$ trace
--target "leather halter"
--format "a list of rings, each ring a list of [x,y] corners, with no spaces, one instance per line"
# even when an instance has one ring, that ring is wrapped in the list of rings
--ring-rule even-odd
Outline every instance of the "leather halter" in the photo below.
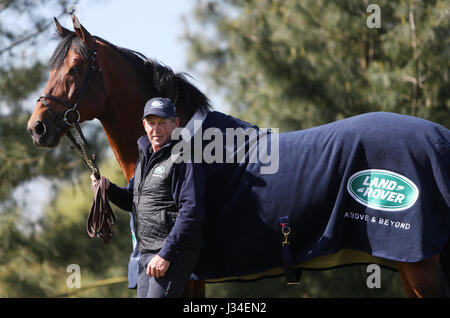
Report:
[[[83,133],[79,124],[80,114],[78,110],[78,106],[88,89],[94,73],[97,69],[101,73],[102,69],[97,67],[97,45],[94,40],[94,46],[89,55],[89,60],[88,71],[85,77],[80,91],[73,105],[67,100],[48,94],[42,94],[37,101],[42,103],[54,118],[59,132],[67,128],[75,128],[75,132],[79,142],[73,137],[69,129],[65,136],[71,146],[80,156],[84,162],[99,181],[94,190],[94,198],[86,223],[86,227],[88,234],[92,237],[97,236],[103,239],[104,243],[107,244],[113,235],[112,227],[115,223],[115,216],[109,204],[109,199],[106,193],[107,186],[106,179],[100,173],[95,160],[95,155],[92,155],[92,159],[88,157],[86,149],[88,145]],[[47,100],[51,100],[67,108],[63,116],[62,121],[58,120],[58,116],[53,110]]]
[[[97,45],[94,40],[94,48],[90,51],[89,60],[88,71],[84,79],[80,92],[77,97],[73,104],[68,100],[63,99],[49,94],[45,94],[41,95],[37,101],[42,103],[55,119],[58,117],[52,109],[46,99],[54,101],[68,109],[64,113],[62,120],[68,127],[72,127],[76,126],[79,122],[80,118],[80,114],[78,110],[78,106],[85,94],[88,88],[94,73],[97,69],[101,72],[102,70],[97,67],[96,59],[97,57]],[[66,128],[57,120],[58,131],[59,130]]]
[[[87,73],[84,78],[81,89],[74,103],[72,105],[70,101],[48,94],[41,95],[37,101],[42,103],[53,117],[54,117],[56,125],[56,129],[58,133],[67,128],[75,128],[75,131],[78,141],[73,136],[69,130],[65,135],[66,138],[74,150],[79,154],[81,158],[91,171],[91,172],[95,174],[97,178],[100,178],[100,173],[95,161],[95,157],[93,154],[92,159],[87,156],[86,152],[86,148],[88,148],[88,144],[79,124],[80,118],[80,114],[78,110],[78,106],[88,89],[95,71],[97,70],[101,73],[102,69],[97,66],[97,43],[94,41],[93,49],[90,51],[88,59],[89,61]],[[66,109],[61,120],[51,107],[47,100],[51,100],[65,107]]]

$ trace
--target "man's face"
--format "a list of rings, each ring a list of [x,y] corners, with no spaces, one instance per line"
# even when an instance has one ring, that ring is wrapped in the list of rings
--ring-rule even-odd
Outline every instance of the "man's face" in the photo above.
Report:
[[[150,115],[143,120],[144,127],[153,149],[156,153],[162,147],[170,141],[173,130],[179,126],[179,118],[174,119],[165,119],[155,115]]]

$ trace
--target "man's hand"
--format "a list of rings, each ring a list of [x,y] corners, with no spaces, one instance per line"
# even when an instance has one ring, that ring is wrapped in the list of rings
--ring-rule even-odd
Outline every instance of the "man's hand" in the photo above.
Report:
[[[91,188],[94,193],[95,193],[95,189],[97,186],[100,180],[97,180],[95,176],[93,175],[95,174],[91,174],[90,177],[92,182],[91,184]],[[104,179],[106,180],[106,189],[108,189],[110,184],[110,181],[108,179]]]
[[[147,275],[154,277],[163,277],[165,274],[168,268],[169,268],[170,262],[162,258],[158,255],[155,255],[148,264],[147,269],[146,271]]]

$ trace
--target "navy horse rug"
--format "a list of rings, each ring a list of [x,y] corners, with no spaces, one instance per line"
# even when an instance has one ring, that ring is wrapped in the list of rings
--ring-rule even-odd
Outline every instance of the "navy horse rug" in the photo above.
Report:
[[[202,133],[203,161],[207,176],[206,193],[206,209],[204,227],[204,245],[194,276],[208,280],[244,279],[258,273],[283,273],[283,249],[289,247],[293,266],[308,268],[315,260],[331,255],[340,255],[340,259],[322,266],[326,267],[358,262],[363,258],[354,255],[365,255],[370,262],[383,259],[388,261],[416,262],[434,255],[441,251],[449,239],[450,227],[450,130],[424,119],[391,113],[368,113],[309,129],[285,133],[273,133],[219,112],[209,112],[195,136]],[[241,137],[231,134],[236,131],[249,132],[241,142],[235,142]],[[343,260],[343,251],[353,251],[351,259]],[[234,137],[235,143],[229,146]]]

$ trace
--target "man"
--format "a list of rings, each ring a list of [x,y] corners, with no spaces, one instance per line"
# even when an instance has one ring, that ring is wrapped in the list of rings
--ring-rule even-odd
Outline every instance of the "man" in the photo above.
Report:
[[[138,139],[139,157],[136,166],[134,176],[126,188],[121,188],[109,182],[108,193],[111,201],[122,209],[132,211],[137,244],[140,254],[137,287],[138,297],[177,297],[181,296],[184,286],[194,269],[202,243],[201,230],[201,225],[203,218],[203,212],[204,177],[201,165],[192,163],[174,163],[177,155],[172,153],[172,149],[177,141],[171,140],[172,133],[179,125],[179,119],[176,115],[175,106],[168,98],[153,98],[146,103],[142,120],[146,134]],[[96,183],[95,177],[91,176],[94,187]]]

